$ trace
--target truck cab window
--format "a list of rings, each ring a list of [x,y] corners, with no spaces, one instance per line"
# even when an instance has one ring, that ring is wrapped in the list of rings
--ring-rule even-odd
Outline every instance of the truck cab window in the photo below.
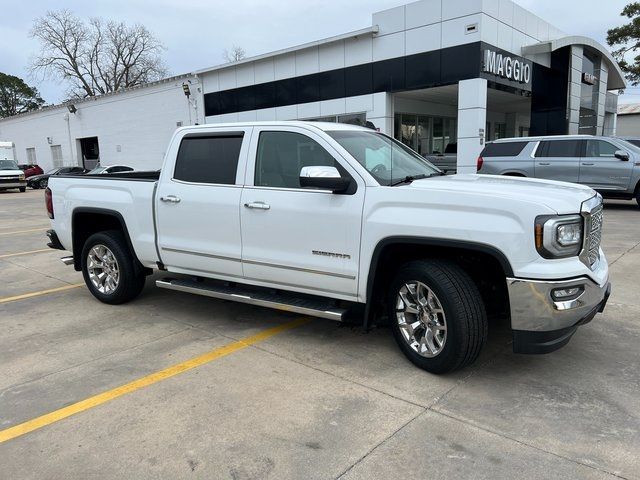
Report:
[[[600,140],[587,140],[586,151],[585,157],[615,157],[615,152],[620,149],[612,144],[608,142]]]
[[[242,134],[230,134],[232,135],[186,137],[182,139],[176,161],[173,179],[194,183],[219,184],[235,185],[237,169],[243,138]]]
[[[263,131],[260,135],[257,152],[254,182],[256,186],[288,188],[301,188],[299,178],[301,169],[306,166],[334,166],[339,168],[334,158],[316,141],[302,134],[291,132]]]

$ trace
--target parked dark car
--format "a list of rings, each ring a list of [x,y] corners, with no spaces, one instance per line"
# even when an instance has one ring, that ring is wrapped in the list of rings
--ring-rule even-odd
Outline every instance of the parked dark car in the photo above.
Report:
[[[44,174],[44,172],[40,166],[36,164],[19,164],[18,166],[22,171],[23,169],[24,174],[27,179],[36,175],[40,175]]]
[[[110,166],[98,166],[92,170],[88,172],[89,175],[104,174],[118,173],[131,171],[135,170],[131,167],[122,165],[112,165]]]
[[[59,175],[78,175],[83,174],[88,172],[88,170],[82,167],[61,167],[52,169],[41,175],[38,175],[28,178],[26,185],[34,189],[41,189],[46,188],[48,184],[48,180],[50,176]]]

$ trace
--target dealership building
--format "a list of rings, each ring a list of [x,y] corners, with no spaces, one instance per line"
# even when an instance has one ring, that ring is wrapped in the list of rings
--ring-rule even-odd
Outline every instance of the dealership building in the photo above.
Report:
[[[228,64],[213,67],[96,98],[80,100],[0,120],[0,140],[15,142],[18,163],[37,163],[46,169],[60,165],[126,164],[139,169],[159,169],[170,135],[177,126],[207,123],[303,119],[366,124],[402,141],[423,155],[457,150],[459,172],[475,172],[475,161],[485,142],[502,137],[567,134],[616,134],[617,91],[625,86],[624,75],[606,48],[590,38],[568,34],[509,0],[423,0],[372,14],[371,26],[344,34]]]

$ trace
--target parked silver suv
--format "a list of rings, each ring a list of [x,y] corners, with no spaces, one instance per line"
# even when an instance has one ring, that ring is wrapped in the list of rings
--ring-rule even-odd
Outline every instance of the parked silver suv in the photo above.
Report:
[[[636,199],[640,207],[640,147],[620,138],[583,135],[566,136],[534,137],[502,139],[487,143],[478,160],[478,174],[504,175],[550,179],[588,185],[599,192],[606,198]]]

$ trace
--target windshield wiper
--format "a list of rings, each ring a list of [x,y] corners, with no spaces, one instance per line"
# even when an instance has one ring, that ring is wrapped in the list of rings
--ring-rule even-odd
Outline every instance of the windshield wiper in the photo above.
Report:
[[[391,187],[409,183],[411,183],[416,180],[427,178],[430,178],[436,176],[441,176],[446,174],[439,171],[429,174],[423,174],[410,176],[406,176],[406,177],[390,184]]]

